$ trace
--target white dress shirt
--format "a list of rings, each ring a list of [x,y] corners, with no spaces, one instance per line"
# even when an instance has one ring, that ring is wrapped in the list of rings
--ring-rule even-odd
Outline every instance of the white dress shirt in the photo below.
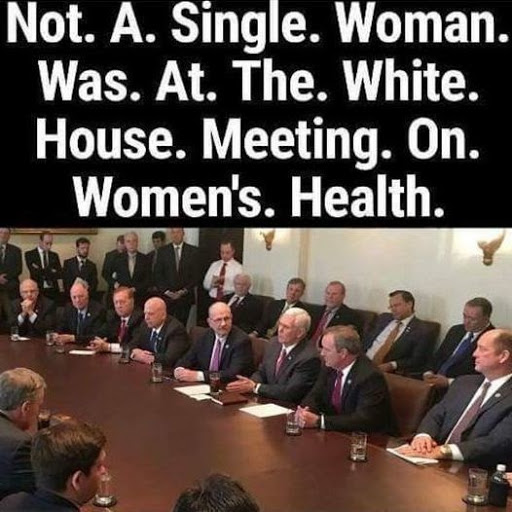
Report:
[[[225,270],[223,289],[223,293],[225,296],[234,292],[234,276],[243,272],[243,267],[238,261],[233,258],[227,262],[221,259],[216,261],[211,264],[205,276],[203,283],[204,289],[209,291],[209,296],[215,299],[217,296],[217,287],[211,285],[214,276],[219,276],[224,263],[227,263]]]

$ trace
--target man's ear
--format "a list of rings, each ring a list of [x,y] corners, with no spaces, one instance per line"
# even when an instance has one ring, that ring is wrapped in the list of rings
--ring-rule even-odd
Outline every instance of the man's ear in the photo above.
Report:
[[[68,479],[68,483],[70,484],[72,488],[75,492],[79,492],[80,486],[80,481],[83,475],[82,471],[78,470],[73,473]]]

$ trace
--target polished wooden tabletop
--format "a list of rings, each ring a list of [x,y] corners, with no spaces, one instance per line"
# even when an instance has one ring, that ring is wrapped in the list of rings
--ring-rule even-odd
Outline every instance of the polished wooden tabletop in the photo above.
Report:
[[[21,366],[31,368],[44,376],[48,385],[46,404],[54,412],[64,413],[101,426],[108,438],[107,455],[118,502],[114,510],[121,512],[169,512],[179,494],[183,489],[212,472],[226,473],[241,481],[257,500],[263,511],[296,512],[346,511],[355,512],[466,512],[470,510],[461,499],[466,489],[466,468],[460,464],[418,467],[395,457],[379,446],[369,445],[367,464],[348,461],[349,437],[340,433],[309,430],[297,438],[284,435],[284,416],[260,419],[239,411],[240,405],[220,406],[208,401],[198,402],[175,391],[175,383],[150,384],[150,367],[138,363],[118,364],[119,355],[103,354],[84,356],[56,353],[41,340],[10,342],[7,337],[0,337],[0,370]],[[493,507],[473,507],[475,512],[482,512]],[[506,510],[512,510],[511,500]]]

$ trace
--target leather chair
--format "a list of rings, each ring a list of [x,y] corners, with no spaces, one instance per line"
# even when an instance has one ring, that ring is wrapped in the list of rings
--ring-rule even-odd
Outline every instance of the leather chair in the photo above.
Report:
[[[194,345],[198,339],[202,337],[208,329],[207,327],[199,326],[194,326],[190,328],[189,334],[192,346],[193,345]]]
[[[363,320],[363,338],[372,330],[375,324],[378,315],[376,312],[367,310],[355,309],[356,312],[360,315]]]
[[[424,416],[433,404],[435,389],[433,385],[425,382],[390,373],[384,373],[391,396],[391,403],[399,431],[400,436],[406,438],[412,437]]]
[[[252,336],[250,338],[252,347],[253,359],[256,370],[263,359],[265,348],[268,342],[266,339]]]

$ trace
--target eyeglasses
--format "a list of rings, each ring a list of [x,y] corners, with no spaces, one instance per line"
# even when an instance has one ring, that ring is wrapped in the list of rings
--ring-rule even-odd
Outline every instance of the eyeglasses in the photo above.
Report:
[[[230,316],[223,316],[225,317],[211,318],[210,319],[211,321],[216,324],[221,324],[222,322],[226,322],[226,323],[232,320],[232,317]]]

